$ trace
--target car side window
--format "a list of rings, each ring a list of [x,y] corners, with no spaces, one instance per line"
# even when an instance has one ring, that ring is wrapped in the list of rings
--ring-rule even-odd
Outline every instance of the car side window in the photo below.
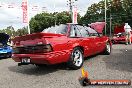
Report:
[[[87,29],[89,33],[90,36],[93,37],[99,36],[99,34],[93,29],[89,27],[87,27]]]
[[[82,37],[81,33],[80,32],[76,26],[73,25],[71,26],[70,37]]]
[[[70,37],[75,37],[76,35],[75,31],[74,26],[71,26],[70,35]]]
[[[74,26],[76,30],[77,37],[82,37],[80,30],[76,27],[78,26]]]
[[[67,32],[67,25],[62,25],[64,24],[57,26],[53,27],[49,27],[49,28],[43,30],[42,32],[44,33],[48,33],[61,34],[66,34]]]
[[[89,37],[88,31],[82,26],[77,25],[78,28],[83,38],[84,37]]]

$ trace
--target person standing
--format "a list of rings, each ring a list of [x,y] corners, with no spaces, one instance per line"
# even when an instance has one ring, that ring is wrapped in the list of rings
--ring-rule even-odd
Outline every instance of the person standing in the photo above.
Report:
[[[125,23],[124,29],[125,31],[126,41],[126,45],[129,44],[131,44],[131,27],[127,24],[129,23]]]

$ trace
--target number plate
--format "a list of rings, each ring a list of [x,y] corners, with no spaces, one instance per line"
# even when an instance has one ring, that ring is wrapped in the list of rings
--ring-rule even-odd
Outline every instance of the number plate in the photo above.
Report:
[[[30,58],[22,58],[22,63],[30,63]]]

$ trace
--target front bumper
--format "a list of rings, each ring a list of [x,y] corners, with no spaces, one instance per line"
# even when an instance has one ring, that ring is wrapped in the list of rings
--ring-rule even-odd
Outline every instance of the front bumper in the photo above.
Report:
[[[123,38],[118,37],[120,38],[114,38],[113,37],[112,42],[116,43],[125,42],[125,37]]]

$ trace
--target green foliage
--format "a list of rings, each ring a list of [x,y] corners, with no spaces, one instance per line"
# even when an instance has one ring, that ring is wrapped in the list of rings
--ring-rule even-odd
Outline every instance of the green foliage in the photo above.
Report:
[[[44,29],[53,25],[54,25],[55,18],[53,14],[49,13],[40,13],[42,14],[37,14],[35,17],[31,18],[30,23],[30,25],[31,33],[36,32],[40,32]]]
[[[112,27],[113,29],[115,25],[121,25],[125,23],[126,22],[128,22],[132,27],[132,22],[131,24],[132,20],[132,0],[107,0],[107,32],[109,29],[110,16],[111,14],[112,20]],[[94,22],[100,21],[104,21],[105,17],[104,19],[105,15],[105,0],[100,1],[99,3],[95,3],[93,4],[89,7],[88,8],[86,14],[81,18],[80,23],[87,24]]]
[[[71,23],[71,17],[69,13],[65,11],[60,13],[56,12],[52,14],[53,13],[44,13],[38,14],[32,18],[31,17],[30,23],[30,27],[31,33],[40,32],[44,30],[46,28],[51,27],[49,26],[54,26],[55,24],[57,25],[62,24]],[[28,28],[26,27],[21,28],[16,31],[15,32],[14,28],[11,26],[7,27],[6,29],[0,30],[0,33],[5,33],[11,36],[11,37],[20,36],[28,34]],[[78,13],[78,21],[80,21],[80,16]]]
[[[28,34],[27,27],[22,27],[24,28],[18,29],[16,32],[12,26],[7,27],[6,29],[0,30],[0,33],[5,33],[12,37],[24,35]]]
[[[44,13],[38,14],[32,18],[31,17],[30,24],[31,33],[38,32],[40,32],[47,28],[51,26],[54,26],[56,24],[57,25],[62,24],[71,23],[71,17],[69,13],[65,11],[64,11],[60,13],[57,12],[53,13]],[[80,21],[80,16],[78,13],[78,21]]]
[[[6,29],[0,30],[0,33],[5,33],[11,36],[15,35],[15,31],[13,27],[12,26],[8,26]]]
[[[71,17],[68,13],[64,11],[65,12],[57,13],[56,16],[55,20],[56,18],[56,23],[57,25],[60,24],[70,23],[71,21]]]
[[[24,28],[19,29],[15,32],[15,36],[20,36],[28,34],[28,28],[26,27],[22,27]]]

